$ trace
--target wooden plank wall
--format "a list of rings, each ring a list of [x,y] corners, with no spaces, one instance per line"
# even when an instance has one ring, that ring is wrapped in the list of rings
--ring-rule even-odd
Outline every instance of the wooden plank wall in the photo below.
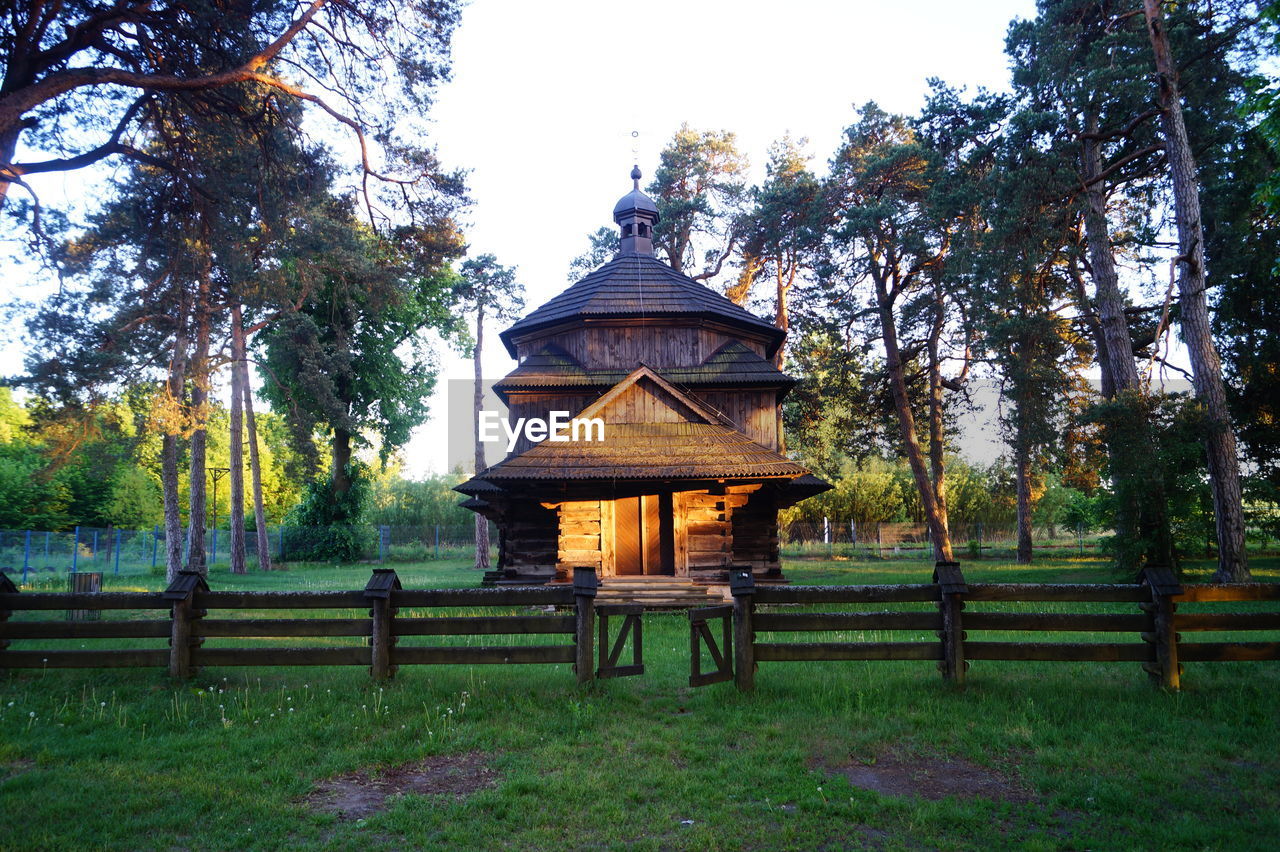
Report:
[[[778,411],[776,390],[743,389],[739,390],[693,391],[694,397],[732,420],[739,431],[763,446],[776,450],[778,446]]]
[[[601,416],[607,424],[703,422],[704,418],[697,414],[684,403],[647,379],[641,378],[638,382],[625,390],[607,405]]]
[[[764,357],[765,347],[763,343],[712,329],[671,324],[645,325],[620,323],[569,330],[519,343],[518,353],[521,360],[536,352],[549,343],[559,346],[589,369],[617,369],[630,371],[643,362],[654,368],[697,366],[723,345],[733,340],[738,340]]]

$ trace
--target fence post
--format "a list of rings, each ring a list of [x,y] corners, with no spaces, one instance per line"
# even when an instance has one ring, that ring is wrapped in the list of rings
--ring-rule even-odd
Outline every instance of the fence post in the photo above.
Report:
[[[74,538],[72,554],[72,564],[71,569],[72,573],[76,572],[78,568],[78,553],[80,538],[80,527],[76,526],[74,529]]]
[[[439,558],[440,536],[440,525],[436,523],[434,530],[434,558],[438,560]]]
[[[24,556],[22,574],[22,581],[25,585],[28,576],[30,559],[31,531],[26,529],[24,539]]]
[[[939,586],[939,608],[942,618],[942,628],[938,635],[941,641],[943,658],[937,665],[945,680],[963,685],[968,664],[964,657],[964,640],[966,636],[961,625],[961,612],[964,608],[962,597],[968,591],[959,563],[940,561],[935,563],[933,582]]]
[[[737,689],[743,692],[753,691],[755,670],[753,618],[754,606],[754,580],[750,567],[731,569],[729,574],[730,588],[733,599],[734,613],[733,617],[734,627],[734,678]]]
[[[114,546],[114,569],[113,573],[117,575],[119,574],[120,557],[120,551],[122,540],[122,531],[117,527],[116,532]]]
[[[375,568],[364,590],[364,597],[370,601],[371,633],[371,676],[376,680],[387,680],[395,675],[397,668],[392,662],[392,649],[396,642],[393,626],[393,621],[397,611],[392,600],[393,592],[403,588],[394,569]]]
[[[20,591],[4,571],[0,571],[0,594],[18,594]],[[12,612],[6,607],[0,606],[0,623],[5,623],[9,618]],[[10,643],[8,639],[0,635],[0,652],[7,648]],[[5,675],[5,669],[0,666],[0,676]]]
[[[155,525],[153,532],[153,548],[151,560],[151,566],[154,570],[157,564],[159,533],[159,525]]]
[[[883,559],[882,525],[882,522],[878,521],[876,527],[877,551],[877,558]]]
[[[575,658],[574,669],[579,683],[587,683],[595,678],[594,659],[595,599],[599,583],[594,567],[574,567],[573,572],[573,587],[575,602]]]
[[[192,639],[192,625],[195,620],[204,616],[206,611],[194,609],[194,596],[197,591],[207,592],[209,588],[202,575],[196,571],[183,570],[162,594],[163,598],[172,602],[169,671],[171,678],[186,679],[193,675],[192,650],[202,644],[203,639]]]
[[[1174,614],[1177,608],[1171,597],[1183,593],[1182,587],[1168,566],[1146,566],[1140,576],[1140,582],[1150,587],[1152,602],[1140,605],[1148,617],[1149,632],[1143,634],[1142,639],[1152,645],[1153,660],[1143,666],[1154,683],[1166,688],[1176,690],[1180,689],[1180,677],[1183,669],[1178,658],[1178,646],[1179,636],[1174,629]]]

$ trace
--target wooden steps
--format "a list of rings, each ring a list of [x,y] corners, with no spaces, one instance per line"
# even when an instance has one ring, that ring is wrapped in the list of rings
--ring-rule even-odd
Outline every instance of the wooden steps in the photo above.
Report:
[[[602,580],[596,599],[596,604],[641,604],[647,609],[686,609],[723,603],[723,598],[714,587],[696,584],[687,578],[678,578],[666,576],[646,577],[609,577]]]

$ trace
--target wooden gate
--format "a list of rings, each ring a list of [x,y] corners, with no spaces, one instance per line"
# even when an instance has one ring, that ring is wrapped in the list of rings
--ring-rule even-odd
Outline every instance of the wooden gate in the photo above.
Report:
[[[610,678],[644,674],[642,628],[643,605],[599,605],[594,608],[598,623],[599,662],[596,672],[597,678]],[[632,652],[632,663],[625,665],[618,665],[629,636],[631,640]],[[622,621],[612,642],[610,642],[609,622],[611,617],[621,617]]]
[[[733,680],[732,625],[734,606],[727,604],[690,610],[690,686],[695,687]],[[702,649],[705,645],[715,667],[714,671],[703,673],[702,668]],[[722,626],[721,641],[718,645],[715,636],[707,622],[720,618]]]

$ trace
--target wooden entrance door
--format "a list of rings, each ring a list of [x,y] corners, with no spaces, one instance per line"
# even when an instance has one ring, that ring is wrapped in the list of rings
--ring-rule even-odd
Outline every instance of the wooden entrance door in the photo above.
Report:
[[[673,519],[670,495],[645,495],[638,497],[620,498],[614,502],[614,574],[621,576],[668,575],[674,574],[674,548],[668,543],[673,541],[672,529]]]

